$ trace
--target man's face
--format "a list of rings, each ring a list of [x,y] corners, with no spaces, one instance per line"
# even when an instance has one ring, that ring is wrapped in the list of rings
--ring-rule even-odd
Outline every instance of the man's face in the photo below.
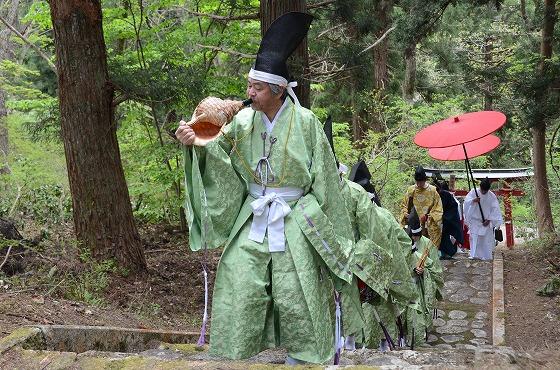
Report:
[[[489,191],[481,188],[480,190],[481,194],[485,195],[485,194],[489,193],[487,192]]]
[[[251,106],[254,110],[259,111],[265,111],[269,108],[276,105],[281,98],[281,94],[278,96],[273,95],[269,85],[265,82],[260,81],[249,78],[247,88],[247,96],[253,100]]]
[[[415,243],[416,242],[420,239],[421,235],[412,235],[412,239]]]
[[[416,186],[419,188],[424,188],[425,186],[426,180],[424,180],[420,181],[416,180]]]

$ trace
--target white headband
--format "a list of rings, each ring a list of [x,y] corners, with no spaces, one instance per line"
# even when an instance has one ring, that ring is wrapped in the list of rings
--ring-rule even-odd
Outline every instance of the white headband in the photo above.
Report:
[[[289,96],[291,96],[297,106],[301,106],[300,105],[299,101],[292,88],[297,86],[297,81],[288,82],[284,77],[277,75],[265,72],[254,70],[252,67],[249,73],[249,77],[257,80],[274,84],[281,86],[286,88]]]
[[[418,233],[422,231],[422,227],[421,226],[417,229],[411,229],[411,231],[413,234]]]

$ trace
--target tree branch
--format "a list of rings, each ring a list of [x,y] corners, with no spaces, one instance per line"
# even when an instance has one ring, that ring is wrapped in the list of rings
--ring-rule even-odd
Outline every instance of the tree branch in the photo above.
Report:
[[[259,19],[259,13],[246,14],[242,15],[234,16],[223,16],[214,14],[204,13],[186,10],[188,14],[200,17],[206,17],[217,21],[226,22],[237,20],[250,20]]]
[[[443,15],[446,9],[450,4],[452,0],[449,0],[443,3],[438,12],[439,13],[432,17],[426,17],[422,23],[415,28],[420,31],[417,34],[413,36],[413,43],[418,44],[432,29]]]
[[[1,16],[0,17],[0,21],[6,25],[13,33],[21,39],[32,48],[44,59],[55,74],[58,75],[57,69],[56,67],[45,53],[38,47],[32,43],[16,29],[10,24]]]
[[[209,49],[215,51],[222,52],[236,56],[243,58],[252,59],[256,58],[256,55],[252,54],[248,54],[240,52],[233,50],[226,49],[216,46],[197,44],[195,44],[199,47]]]
[[[556,137],[560,129],[560,121],[559,123],[555,129],[552,138],[550,142],[549,150],[550,164],[558,179],[560,179],[560,175],[558,171],[558,166],[555,165],[553,160],[554,158],[553,154],[555,147],[554,142],[555,144],[556,138]]]
[[[123,92],[122,93],[114,98],[112,102],[113,107],[115,107],[124,102],[130,99],[130,97],[127,93]]]
[[[314,9],[326,6],[336,2],[336,0],[328,0],[324,1],[307,5],[307,9]]]
[[[343,24],[340,24],[336,25],[323,31],[317,35],[317,38],[319,38],[326,34],[328,34],[335,30],[336,29],[343,26]]]
[[[0,265],[0,271],[6,262],[8,258],[12,248],[12,246],[11,244],[8,248],[7,252],[3,261]]]
[[[257,20],[261,17],[259,12],[255,13],[244,14],[235,16],[234,15],[228,16],[216,15],[218,14],[205,13],[194,11],[186,10],[188,14],[200,17],[206,17],[217,21],[224,22],[243,20]],[[314,9],[324,7],[328,5],[332,4],[336,2],[336,0],[327,0],[320,2],[308,5],[306,9]]]
[[[396,27],[397,26],[393,26],[387,30],[380,38],[371,45],[366,48],[359,53],[357,54],[360,55],[375,47],[385,39],[389,33],[393,31]]]

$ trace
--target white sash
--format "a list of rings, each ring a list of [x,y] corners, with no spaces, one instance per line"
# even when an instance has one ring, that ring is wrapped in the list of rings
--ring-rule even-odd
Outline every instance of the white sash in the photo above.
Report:
[[[268,229],[268,243],[270,252],[281,252],[285,251],[284,219],[291,211],[291,207],[285,202],[294,201],[300,199],[303,194],[303,190],[295,187],[266,188],[265,195],[262,194],[262,187],[252,182],[249,186],[249,191],[251,195],[255,199],[251,204],[253,212],[253,220],[248,238],[259,243],[263,243],[265,235]]]

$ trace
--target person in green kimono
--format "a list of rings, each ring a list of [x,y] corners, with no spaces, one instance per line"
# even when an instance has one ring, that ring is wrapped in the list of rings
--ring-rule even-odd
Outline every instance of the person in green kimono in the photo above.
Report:
[[[361,296],[368,296],[369,300],[379,297],[387,297],[387,288],[391,274],[390,268],[392,255],[374,243],[369,236],[369,214],[367,210],[371,202],[367,193],[357,184],[344,177],[347,167],[337,161],[334,145],[332,129],[332,120],[329,115],[324,125],[325,134],[330,145],[340,174],[341,192],[344,198],[350,219],[355,242],[352,249],[350,268],[353,274],[353,279],[351,284],[344,283],[340,285],[343,334],[345,338],[344,349],[352,351],[356,349],[356,338],[361,338],[365,326],[358,286],[358,281],[362,281],[368,291]]]
[[[363,300],[368,302],[388,300],[388,289],[392,275],[392,254],[390,250],[377,245],[372,239],[370,232],[371,213],[370,208],[372,203],[367,193],[357,184],[347,179],[343,179],[342,190],[351,219],[356,241],[352,253],[351,272],[363,282],[362,293]],[[367,318],[362,314],[363,306],[361,304],[360,313],[368,324],[375,320],[375,325],[380,325],[376,317],[376,313]],[[364,343],[362,330],[352,332],[351,342],[356,336],[359,342]],[[368,330],[365,322],[359,329]],[[347,340],[347,349],[352,348]],[[346,316],[343,309],[343,323]]]
[[[407,261],[410,269],[414,272],[416,283],[421,292],[420,302],[421,312],[414,310],[407,310],[407,325],[410,342],[411,347],[418,345],[427,340],[429,331],[432,327],[434,314],[437,312],[436,307],[436,301],[442,299],[443,279],[443,270],[439,258],[437,249],[430,239],[422,235],[422,227],[418,216],[414,207],[413,208],[408,221],[410,236],[413,242],[412,247],[407,256]]]
[[[357,215],[362,222],[362,234],[379,246],[392,256],[389,267],[389,283],[386,289],[386,294],[375,299],[364,302],[362,306],[366,323],[363,343],[369,348],[378,348],[382,351],[388,350],[391,345],[390,341],[394,341],[396,346],[404,347],[406,340],[404,332],[404,320],[399,319],[408,307],[412,310],[418,310],[419,290],[413,282],[413,278],[406,261],[404,251],[410,249],[410,239],[393,215],[386,209],[380,206],[380,202],[373,186],[370,182],[371,175],[364,160],[360,160],[352,168],[349,178],[354,188],[361,186],[362,190],[360,211]],[[385,326],[387,334],[382,330],[381,323]]]
[[[349,255],[352,245],[350,222],[341,193],[335,162],[321,124],[314,114],[300,105],[292,89],[295,83],[290,81],[286,61],[305,36],[313,18],[308,14],[293,12],[277,18],[263,37],[254,66],[249,73],[247,95],[253,102],[250,108],[240,111],[217,139],[202,147],[193,147],[195,133],[182,121],[175,135],[185,147],[186,208],[188,213],[190,247],[194,250],[224,246],[214,283],[209,354],[234,359],[248,358],[268,348],[279,346],[286,348],[288,353],[286,363],[324,363],[332,359],[334,354],[334,324],[340,319],[336,314],[332,275],[350,284]]]

